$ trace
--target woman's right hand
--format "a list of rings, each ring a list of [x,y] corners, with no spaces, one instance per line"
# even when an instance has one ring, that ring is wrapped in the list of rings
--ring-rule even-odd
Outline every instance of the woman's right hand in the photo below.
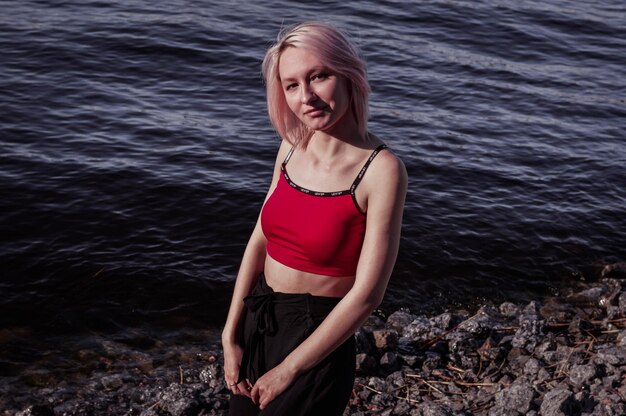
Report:
[[[240,367],[243,355],[243,348],[237,343],[223,343],[224,363],[224,376],[227,387],[234,394],[244,395],[245,396],[250,397],[250,391],[252,387],[248,380],[244,380],[238,383],[237,382],[239,375]]]

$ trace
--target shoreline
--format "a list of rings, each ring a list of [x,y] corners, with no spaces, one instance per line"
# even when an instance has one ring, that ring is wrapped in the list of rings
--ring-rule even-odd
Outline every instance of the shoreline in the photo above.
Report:
[[[405,414],[421,416],[468,415],[498,416],[503,415],[626,415],[626,285],[622,269],[620,273],[607,273],[606,277],[560,297],[549,297],[522,305],[506,302],[499,305],[484,305],[471,316],[465,312],[446,312],[435,316],[415,315],[400,309],[385,318],[372,315],[356,334],[357,346],[357,374],[352,397],[344,415],[396,415]],[[218,348],[206,349],[199,345],[184,346],[170,353],[169,358],[156,358],[138,348],[103,340],[99,349],[79,351],[79,358],[92,366],[86,375],[52,379],[34,371],[19,375],[32,389],[32,393],[0,398],[1,415],[32,416],[110,414],[152,416],[227,415],[229,393],[222,380],[222,356]]]

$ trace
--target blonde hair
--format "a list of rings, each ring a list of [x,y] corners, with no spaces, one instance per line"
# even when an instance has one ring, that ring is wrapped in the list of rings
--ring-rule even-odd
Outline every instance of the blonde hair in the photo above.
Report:
[[[368,104],[368,98],[370,90],[367,78],[367,69],[365,61],[360,57],[356,49],[346,36],[336,28],[328,24],[320,22],[306,22],[281,31],[278,36],[277,42],[267,50],[262,65],[262,71],[266,86],[268,114],[273,125],[278,134],[293,145],[299,144],[305,146],[314,132],[306,127],[290,109],[287,104],[282,87],[278,67],[281,53],[288,47],[300,47],[314,52],[318,57],[331,71],[344,78],[347,82],[349,95],[350,109],[358,127],[359,134],[365,137],[367,132]]]

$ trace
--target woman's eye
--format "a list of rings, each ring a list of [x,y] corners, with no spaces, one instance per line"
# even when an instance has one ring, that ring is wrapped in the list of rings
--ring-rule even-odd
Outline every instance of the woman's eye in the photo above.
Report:
[[[317,74],[312,77],[314,81],[315,80],[323,80],[328,78],[330,76],[326,73],[320,73],[318,74]]]
[[[293,83],[286,85],[285,89],[287,90],[291,90],[295,88],[296,88],[297,84]]]

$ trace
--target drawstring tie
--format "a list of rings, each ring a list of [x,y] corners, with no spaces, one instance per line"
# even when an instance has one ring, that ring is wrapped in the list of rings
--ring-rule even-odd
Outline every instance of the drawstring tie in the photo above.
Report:
[[[261,339],[265,335],[272,335],[276,333],[277,329],[277,323],[274,314],[274,303],[275,297],[273,292],[269,293],[249,295],[243,299],[244,304],[253,315],[253,319],[255,328],[250,339],[250,345],[245,348],[241,364],[240,376],[236,383],[243,381],[243,375],[246,374],[253,384],[266,370],[265,355],[265,342]]]

